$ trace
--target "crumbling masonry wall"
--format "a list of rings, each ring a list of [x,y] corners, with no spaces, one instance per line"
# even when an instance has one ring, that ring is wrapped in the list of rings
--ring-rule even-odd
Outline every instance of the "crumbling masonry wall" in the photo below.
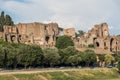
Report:
[[[36,44],[41,46],[46,47],[46,46],[51,47],[55,45],[56,38],[59,36],[58,24],[56,23],[42,24],[44,23],[38,23],[34,22],[36,23],[20,23],[15,26],[4,26],[4,31],[3,36],[4,34],[4,40],[10,42],[14,42],[19,43],[17,42],[28,44]]]
[[[107,50],[112,52],[116,51],[120,51],[120,37],[118,36],[111,36],[109,35],[108,24],[106,23],[101,23],[103,24],[98,24],[93,27],[92,29],[87,32],[89,33],[86,33],[82,36],[79,38],[79,43],[80,47],[87,47],[91,44],[93,44],[95,49],[97,48]]]

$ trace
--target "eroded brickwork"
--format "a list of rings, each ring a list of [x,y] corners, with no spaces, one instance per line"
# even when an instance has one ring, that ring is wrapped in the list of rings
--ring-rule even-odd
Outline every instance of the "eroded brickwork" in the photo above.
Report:
[[[59,36],[58,24],[56,23],[42,24],[44,23],[38,23],[34,22],[36,23],[20,23],[15,26],[4,26],[4,40],[10,42],[14,42],[19,43],[17,42],[28,44],[36,44],[42,46],[46,46],[44,47],[48,46],[51,47],[55,45],[56,38]]]
[[[82,36],[79,38],[79,42],[78,42],[81,48],[82,47],[88,47],[90,45],[94,45],[94,48],[97,49],[97,48],[107,50],[111,52],[116,51],[120,51],[120,36],[110,36],[109,33],[108,24],[106,23],[101,23],[103,24],[98,24],[94,26],[91,30],[88,31],[88,33],[86,33]]]

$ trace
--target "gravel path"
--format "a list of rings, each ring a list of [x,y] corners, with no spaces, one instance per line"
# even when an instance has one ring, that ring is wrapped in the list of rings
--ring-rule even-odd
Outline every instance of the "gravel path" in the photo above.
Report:
[[[5,75],[18,74],[32,74],[37,73],[50,72],[58,72],[71,71],[77,71],[81,69],[47,69],[49,70],[45,69],[43,70],[18,70],[14,71],[16,70],[10,71],[2,71],[1,70],[0,75]]]

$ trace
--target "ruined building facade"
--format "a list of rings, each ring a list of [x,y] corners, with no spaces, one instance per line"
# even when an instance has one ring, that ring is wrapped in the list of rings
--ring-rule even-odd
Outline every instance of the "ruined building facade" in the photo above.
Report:
[[[14,26],[4,26],[4,31],[3,33],[0,33],[0,35],[2,34],[3,37],[5,41],[10,42],[18,43],[21,42],[19,43],[32,44],[36,44],[41,46],[42,47],[54,47],[56,40],[60,35],[59,31],[59,27],[57,23],[50,23],[48,24],[40,23],[34,22],[36,23],[20,23]],[[104,50],[112,52],[116,51],[120,51],[120,36],[110,36],[109,33],[108,25],[107,23],[104,23],[100,24],[94,25],[94,27],[86,33],[83,33],[85,34],[81,36],[76,39],[75,30],[74,28],[63,29],[63,35],[66,35],[71,37],[75,43],[75,46],[82,48],[86,48],[90,46],[88,45],[93,45],[95,50],[98,49]]]
[[[51,47],[55,45],[56,38],[59,36],[58,24],[56,23],[42,24],[44,23],[38,23],[34,22],[36,23],[20,23],[15,26],[4,26],[4,30],[3,35],[5,41],[19,43],[17,42],[28,44],[36,44],[44,47],[48,46]]]
[[[66,28],[68,29],[63,29],[63,34],[69,36],[73,39],[75,39],[76,38],[75,33],[75,29],[73,28]]]
[[[79,38],[79,43],[80,47],[88,47],[90,45],[94,45],[94,48],[97,49],[97,48],[106,50],[112,52],[116,51],[120,51],[120,37],[118,36],[110,36],[109,33],[108,24],[106,23],[101,23],[103,24],[98,24],[94,26],[91,30],[88,31],[88,33],[86,33],[82,36]]]

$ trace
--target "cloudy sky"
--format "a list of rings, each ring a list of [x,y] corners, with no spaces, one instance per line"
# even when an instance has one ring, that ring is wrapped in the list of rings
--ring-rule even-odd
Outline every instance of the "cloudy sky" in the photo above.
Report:
[[[115,34],[120,34],[120,0],[0,0],[0,13],[3,9],[5,12],[6,13],[11,15],[13,19],[16,24],[20,22],[22,23],[23,22],[56,22],[58,23],[60,27],[66,28],[71,27],[75,27],[76,30],[82,30],[86,31],[92,27],[93,27],[93,25],[101,23],[106,22],[109,24],[110,34],[114,35]]]

